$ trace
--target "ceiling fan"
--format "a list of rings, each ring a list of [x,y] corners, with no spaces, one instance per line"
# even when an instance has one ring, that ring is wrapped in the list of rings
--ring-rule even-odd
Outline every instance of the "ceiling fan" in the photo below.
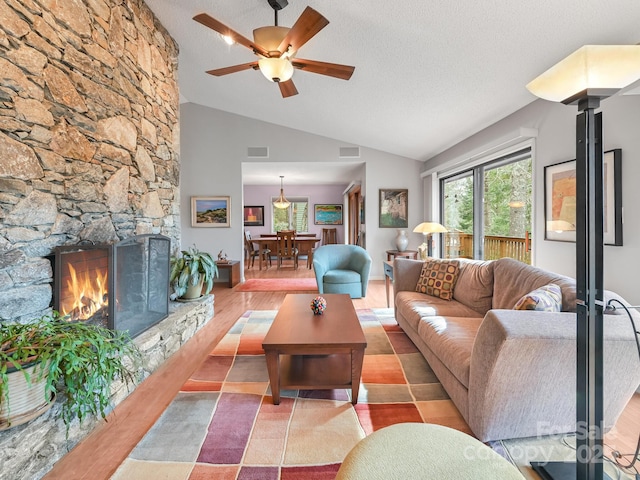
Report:
[[[295,68],[313,73],[349,80],[355,70],[353,66],[296,58],[295,55],[299,49],[330,22],[314,9],[307,7],[291,28],[278,26],[278,11],[287,6],[289,0],[267,0],[270,6],[274,9],[275,17],[275,25],[257,28],[253,30],[253,41],[236,32],[212,17],[205,13],[197,14],[193,19],[221,34],[227,42],[240,44],[250,49],[260,58],[256,61],[208,71],[210,75],[221,76],[249,69],[260,70],[269,80],[277,83],[284,98],[299,94],[291,78]]]

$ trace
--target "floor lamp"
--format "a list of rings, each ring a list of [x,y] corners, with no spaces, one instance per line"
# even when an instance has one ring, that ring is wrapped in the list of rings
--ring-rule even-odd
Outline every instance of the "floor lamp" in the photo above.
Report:
[[[576,457],[576,465],[558,464],[546,466],[547,478],[560,479],[603,480],[604,476],[602,443],[603,439],[603,279],[603,150],[601,113],[595,113],[602,99],[607,98],[640,78],[640,45],[609,45],[605,46],[583,46],[527,85],[533,94],[541,98],[566,104],[577,104],[579,112],[576,125],[576,242],[577,322]]]

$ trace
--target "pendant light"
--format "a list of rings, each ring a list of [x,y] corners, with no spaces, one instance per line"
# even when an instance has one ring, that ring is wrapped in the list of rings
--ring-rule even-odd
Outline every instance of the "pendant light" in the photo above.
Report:
[[[280,176],[281,181],[281,185],[280,194],[279,198],[272,203],[275,208],[284,209],[288,208],[290,204],[290,202],[285,198],[283,188],[283,180],[284,176]]]

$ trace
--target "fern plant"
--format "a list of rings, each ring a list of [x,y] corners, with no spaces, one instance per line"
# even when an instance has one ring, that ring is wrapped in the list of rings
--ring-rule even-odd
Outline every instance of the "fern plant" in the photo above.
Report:
[[[183,296],[186,292],[188,287],[198,285],[202,277],[205,287],[205,291],[208,292],[213,288],[214,279],[218,274],[218,268],[211,254],[197,249],[194,245],[187,250],[183,250],[180,256],[171,256],[170,284],[173,288],[174,292],[172,299]]]
[[[67,322],[56,311],[25,324],[0,324],[0,404],[5,403],[10,416],[10,396],[8,374],[17,370],[24,374],[28,384],[46,378],[45,396],[47,401],[58,388],[63,390],[61,416],[68,429],[72,420],[77,417],[81,422],[89,415],[105,417],[110,404],[111,386],[116,379],[128,384],[133,381],[141,359],[140,351],[126,332],[117,331],[84,322]],[[30,378],[26,368],[38,362],[49,367],[36,370],[38,378]]]

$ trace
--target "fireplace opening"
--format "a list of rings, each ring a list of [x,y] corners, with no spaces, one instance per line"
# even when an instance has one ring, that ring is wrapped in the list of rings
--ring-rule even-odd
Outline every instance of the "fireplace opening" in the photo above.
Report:
[[[114,244],[83,244],[59,247],[55,249],[54,280],[54,307],[69,321],[82,321],[101,325],[111,329],[127,331],[133,338],[168,316],[169,292],[170,238],[159,235],[139,235]]]

